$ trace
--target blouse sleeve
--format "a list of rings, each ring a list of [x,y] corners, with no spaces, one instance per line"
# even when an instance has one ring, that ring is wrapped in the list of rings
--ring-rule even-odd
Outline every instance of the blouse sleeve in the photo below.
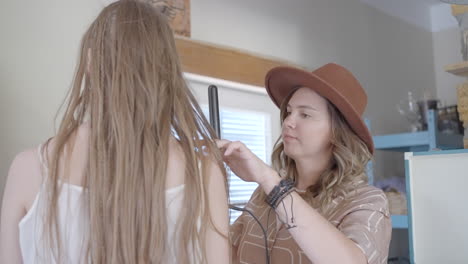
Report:
[[[380,264],[387,263],[388,254],[392,228],[388,207],[388,202],[384,193],[377,188],[363,194],[353,197],[353,205],[341,222],[338,228],[362,250],[367,259],[367,263],[372,264]]]

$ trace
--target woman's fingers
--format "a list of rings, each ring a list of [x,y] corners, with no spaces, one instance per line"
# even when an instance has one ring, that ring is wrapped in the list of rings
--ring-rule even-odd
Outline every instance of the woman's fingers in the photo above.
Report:
[[[231,142],[226,150],[225,155],[228,156],[229,156],[235,152],[238,152],[240,154],[244,149],[245,151],[246,147],[243,143],[239,141],[234,141],[236,142]]]
[[[216,144],[218,148],[222,154],[223,158],[224,156],[225,158],[227,149],[231,143],[231,141],[223,139],[218,139],[220,140],[215,140]]]
[[[228,146],[227,144],[226,150],[224,154],[225,156],[229,156],[233,153],[232,152],[238,149],[238,144],[237,146],[236,142],[231,142]]]
[[[256,181],[254,176],[259,167],[258,159],[249,149],[245,144],[240,141],[231,141],[223,139],[217,140],[216,141],[217,146],[223,154],[222,154],[224,162],[228,165],[235,174],[245,181]]]
[[[235,151],[239,151],[245,146],[242,142],[238,141],[230,142],[232,141],[222,139],[220,140],[216,140],[216,143],[219,149],[224,150],[224,156],[229,156]]]
[[[225,146],[229,144],[230,142],[231,144],[231,141],[223,139],[219,139],[215,140],[217,147],[221,149],[221,148],[225,148]]]
[[[226,156],[226,153],[229,148],[230,144],[231,146],[231,141],[223,139],[220,139],[215,141],[218,148],[221,152],[223,157]]]

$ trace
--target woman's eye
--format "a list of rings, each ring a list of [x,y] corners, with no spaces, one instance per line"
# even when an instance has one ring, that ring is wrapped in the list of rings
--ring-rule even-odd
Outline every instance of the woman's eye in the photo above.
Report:
[[[310,117],[310,115],[303,113],[300,115],[304,118],[306,118]]]

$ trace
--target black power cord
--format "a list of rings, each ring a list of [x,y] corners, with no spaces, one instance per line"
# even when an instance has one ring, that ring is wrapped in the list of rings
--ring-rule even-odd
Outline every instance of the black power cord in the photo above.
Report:
[[[221,138],[221,131],[219,119],[219,108],[217,88],[215,85],[210,85],[208,89],[209,91],[208,95],[209,97],[209,103],[210,123],[214,130],[218,138]],[[264,228],[261,224],[259,220],[249,210],[232,205],[229,205],[229,208],[238,211],[246,212],[250,214],[258,224],[261,228],[264,235],[265,248],[266,258],[266,264],[270,264],[270,261],[268,249],[267,233]]]
[[[251,215],[260,227],[263,233],[264,237],[265,249],[266,259],[266,263],[269,264],[270,264],[270,260],[268,248],[267,233],[265,229],[257,218],[257,217],[254,216],[252,212],[244,208],[241,208],[233,205],[229,205],[229,208],[234,210],[239,211],[246,212]]]

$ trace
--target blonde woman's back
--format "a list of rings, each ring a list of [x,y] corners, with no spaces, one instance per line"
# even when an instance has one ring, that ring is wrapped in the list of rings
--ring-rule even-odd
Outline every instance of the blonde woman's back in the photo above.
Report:
[[[62,186],[58,200],[58,224],[61,236],[62,246],[67,253],[64,257],[67,263],[87,263],[83,258],[85,254],[84,243],[86,239],[88,219],[82,203],[86,190],[82,187],[88,153],[88,139],[89,127],[85,124],[80,127],[74,138],[74,147],[65,163],[61,164],[58,174],[63,175],[66,168],[69,179],[60,179]],[[20,176],[30,183],[28,190],[14,190],[19,192],[23,191],[26,212],[18,223],[20,249],[23,263],[50,263],[43,253],[51,253],[43,242],[44,229],[43,229],[47,203],[45,185],[48,168],[47,161],[55,142],[53,138],[49,143],[48,148],[43,144],[36,148],[22,153],[17,157],[18,167],[30,168],[26,175]],[[171,138],[169,152],[166,182],[166,202],[168,230],[167,241],[176,241],[176,223],[183,205],[185,167],[184,154],[175,138]],[[224,188],[222,174],[213,167],[214,172],[211,176],[215,179],[212,184],[214,197],[213,202],[214,215],[222,215],[227,202],[220,191]],[[208,235],[207,249],[209,248],[208,258],[214,260],[221,256],[210,256],[220,251],[227,251],[227,245],[213,230]],[[168,253],[166,263],[175,263],[175,255],[179,252],[175,243],[167,243]],[[227,233],[227,227],[220,224],[219,228]],[[18,174],[13,170],[12,174]],[[217,216],[218,220],[223,218]],[[25,172],[17,171],[21,174]]]

